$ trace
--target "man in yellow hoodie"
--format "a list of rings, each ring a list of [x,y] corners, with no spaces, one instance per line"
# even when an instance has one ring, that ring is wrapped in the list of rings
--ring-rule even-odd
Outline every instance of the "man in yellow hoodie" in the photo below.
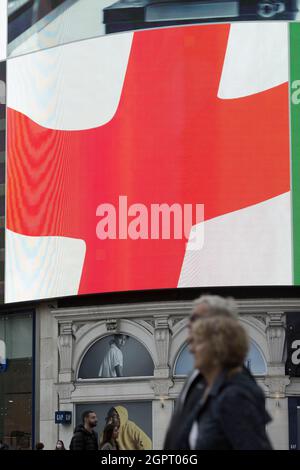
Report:
[[[110,410],[110,416],[109,421],[113,424],[119,425],[119,431],[118,440],[117,440],[120,450],[152,450],[152,443],[151,439],[147,436],[145,432],[140,429],[134,422],[128,419],[128,412],[125,407],[121,406],[117,406]]]

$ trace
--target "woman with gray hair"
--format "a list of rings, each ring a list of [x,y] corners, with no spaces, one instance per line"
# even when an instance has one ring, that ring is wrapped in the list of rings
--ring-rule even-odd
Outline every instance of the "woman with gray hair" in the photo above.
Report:
[[[194,450],[268,450],[272,448],[265,429],[270,418],[265,408],[265,398],[262,391],[255,381],[243,373],[243,366],[248,350],[248,337],[243,327],[234,319],[227,316],[222,315],[213,317],[200,319],[192,325],[193,352],[195,360],[195,367],[200,370],[204,378],[205,384],[201,399],[191,413],[193,423],[191,429],[187,429],[188,435],[189,447]]]
[[[174,412],[166,436],[164,446],[164,450],[172,450],[189,449],[188,435],[193,423],[191,412],[199,403],[205,388],[205,379],[199,370],[195,369],[187,379],[177,400]],[[198,319],[223,317],[230,318],[237,322],[238,320],[238,306],[236,301],[232,297],[226,298],[216,295],[202,295],[193,302],[192,310],[188,324],[188,342],[191,354],[193,353],[192,330],[193,325]],[[243,367],[242,374],[249,380],[255,382],[249,370]],[[176,433],[173,432],[176,428]],[[185,429],[184,433],[181,431]]]

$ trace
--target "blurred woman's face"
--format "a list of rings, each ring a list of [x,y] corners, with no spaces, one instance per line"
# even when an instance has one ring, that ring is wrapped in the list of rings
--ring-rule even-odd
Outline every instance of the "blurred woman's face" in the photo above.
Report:
[[[61,442],[57,442],[56,448],[58,449],[62,449],[62,443]]]
[[[115,427],[113,431],[113,438],[115,441],[118,437],[119,432],[119,428],[117,427]]]
[[[200,339],[193,334],[192,335],[192,346],[193,344],[192,350],[194,355],[195,361],[195,368],[202,370],[207,370],[212,368],[215,363],[215,361],[211,354],[211,349],[209,346],[209,341]]]

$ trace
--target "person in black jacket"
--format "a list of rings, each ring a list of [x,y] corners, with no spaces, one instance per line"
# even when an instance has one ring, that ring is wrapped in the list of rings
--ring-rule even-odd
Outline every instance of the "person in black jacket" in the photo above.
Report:
[[[0,450],[9,450],[9,446],[1,440],[0,441]]]
[[[61,440],[58,440],[55,447],[55,450],[66,450],[64,444],[65,443]]]
[[[184,430],[188,436],[189,448],[193,450],[271,450],[272,447],[266,433],[266,425],[271,420],[265,408],[265,398],[262,390],[252,379],[243,372],[243,366],[248,350],[248,338],[244,329],[235,319],[222,316],[214,317],[197,320],[192,329],[193,352],[195,359],[195,368],[201,369],[204,379],[204,388],[201,399],[190,413],[192,426],[187,426]]]
[[[195,369],[187,379],[177,400],[174,412],[166,434],[164,445],[165,450],[181,450],[189,449],[188,435],[192,425],[191,416],[191,412],[200,401],[205,387],[205,381],[203,376],[199,370]],[[191,329],[193,324],[201,318],[224,316],[238,320],[238,307],[233,298],[225,298],[215,295],[203,295],[195,300],[189,321],[188,330],[188,341],[191,353],[193,350],[191,339]],[[256,383],[249,370],[243,367],[242,373],[251,381]]]
[[[98,438],[97,433],[92,429],[97,426],[97,417],[95,412],[91,410],[88,410],[83,413],[82,418],[83,424],[78,425],[75,429],[70,445],[70,450],[98,450]]]

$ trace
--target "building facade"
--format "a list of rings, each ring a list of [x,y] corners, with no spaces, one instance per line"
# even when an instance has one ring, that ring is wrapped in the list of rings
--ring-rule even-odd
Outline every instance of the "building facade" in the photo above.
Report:
[[[188,315],[191,309],[191,301],[179,301],[177,302],[144,302],[146,303],[73,308],[56,308],[55,305],[44,304],[39,307],[37,313],[37,330],[39,330],[37,350],[37,383],[39,387],[36,423],[39,440],[45,442],[47,448],[53,448],[57,439],[61,439],[68,445],[72,436],[74,425],[80,423],[80,413],[85,409],[99,409],[99,429],[103,427],[104,413],[103,405],[108,410],[111,406],[126,405],[144,406],[152,422],[151,435],[154,449],[162,449],[165,433],[172,414],[174,403],[180,391],[191,363],[186,350],[187,328]],[[268,409],[273,419],[268,428],[269,435],[275,449],[289,449],[289,430],[288,401],[289,397],[300,397],[300,378],[292,378],[285,374],[286,350],[286,314],[299,311],[300,301],[282,299],[239,300],[240,312],[240,321],[247,331],[251,341],[252,356],[248,364],[266,395]],[[153,364],[153,374],[145,375],[142,369],[131,377],[103,378],[96,376],[101,358],[94,353],[88,358],[89,353],[96,343],[115,333],[129,335],[129,341],[136,340],[149,354]],[[71,425],[55,424],[54,415],[56,410],[72,412],[73,419]],[[92,369],[86,374],[82,373],[82,365],[86,358],[96,364],[95,374]],[[126,359],[124,351],[124,363]],[[151,411],[149,415],[149,403]]]

